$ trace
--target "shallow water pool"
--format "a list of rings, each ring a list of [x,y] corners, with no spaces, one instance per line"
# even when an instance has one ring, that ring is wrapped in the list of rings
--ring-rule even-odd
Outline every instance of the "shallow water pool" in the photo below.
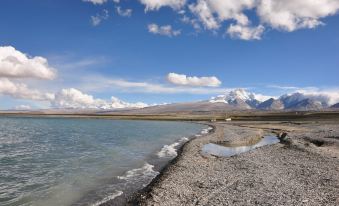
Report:
[[[247,152],[263,146],[268,145],[275,144],[279,142],[279,139],[275,136],[264,136],[258,143],[248,146],[224,146],[212,143],[207,144],[203,146],[202,150],[202,154],[205,155],[210,155],[222,157],[228,157]]]

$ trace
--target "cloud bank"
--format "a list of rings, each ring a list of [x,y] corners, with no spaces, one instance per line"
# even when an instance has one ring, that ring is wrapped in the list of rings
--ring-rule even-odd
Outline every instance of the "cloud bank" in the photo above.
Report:
[[[49,101],[53,99],[54,95],[51,93],[45,93],[39,91],[39,90],[28,88],[27,84],[13,82],[5,78],[0,78],[0,94],[10,96],[14,98],[41,101]]]
[[[131,108],[140,108],[147,107],[148,105],[140,102],[136,103],[128,103],[121,100],[115,97],[111,97],[111,101],[107,101],[102,99],[97,99],[90,95],[83,93],[82,92],[78,90],[73,88],[68,88],[70,89],[63,89],[59,92],[55,94],[55,98],[51,101],[52,106],[57,108],[61,108],[84,109],[108,109]]]
[[[216,77],[215,76],[207,77],[198,77],[194,76],[192,77],[184,75],[186,74],[169,73],[167,76],[167,80],[171,83],[177,85],[194,86],[213,87],[217,87],[221,85],[221,81]]]
[[[103,109],[132,108],[139,108],[148,106],[148,105],[140,102],[134,103],[130,103],[122,101],[115,97],[112,97],[110,101],[108,101],[101,99],[97,99],[74,88],[64,89],[56,93],[50,92],[43,92],[37,89],[29,88],[26,84],[19,82],[22,78],[28,78],[38,80],[44,79],[45,80],[53,80],[56,76],[55,69],[49,66],[47,59],[40,57],[31,57],[17,50],[13,47],[8,46],[6,47],[0,47],[0,95],[5,95],[17,99],[22,99],[49,102],[53,108],[68,108],[91,109]]]

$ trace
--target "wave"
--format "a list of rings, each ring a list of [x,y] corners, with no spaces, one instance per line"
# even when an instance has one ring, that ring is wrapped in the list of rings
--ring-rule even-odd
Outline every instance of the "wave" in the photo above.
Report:
[[[152,179],[160,173],[154,170],[153,171],[154,165],[149,164],[146,162],[143,166],[143,167],[135,169],[130,170],[126,172],[123,176],[119,176],[116,178],[123,180],[128,180],[126,181],[132,180],[149,178],[153,178]]]
[[[113,195],[108,196],[101,200],[91,205],[94,206],[98,206],[102,204],[112,200],[119,196],[120,196],[124,193],[122,191],[118,191],[112,194]]]
[[[154,170],[153,171],[154,166],[146,162],[142,167],[134,169],[128,170],[130,171],[125,172],[125,174],[117,177],[118,179],[126,181],[126,182],[120,184],[120,189],[127,189],[139,184],[143,187],[144,187],[155,177],[160,173]],[[112,200],[122,195],[123,191],[118,190],[118,191],[91,205],[92,206],[98,206],[102,204]]]
[[[213,128],[214,127],[209,127],[207,128],[202,130],[201,133],[202,134],[208,134]]]
[[[176,157],[177,155],[177,148],[176,150],[177,146],[178,146],[184,142],[188,141],[189,139],[185,137],[184,137],[179,140],[179,141],[174,143],[170,145],[164,145],[162,149],[157,153],[158,157],[162,158],[165,157]]]

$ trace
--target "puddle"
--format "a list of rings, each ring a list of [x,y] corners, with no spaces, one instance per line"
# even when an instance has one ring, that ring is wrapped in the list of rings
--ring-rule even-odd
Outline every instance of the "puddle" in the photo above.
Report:
[[[205,155],[211,155],[223,157],[228,157],[250,151],[262,146],[274,144],[278,143],[279,141],[278,137],[274,136],[264,136],[264,138],[257,143],[250,146],[242,146],[232,147],[222,146],[217,144],[211,143],[204,145],[202,149],[202,154]]]

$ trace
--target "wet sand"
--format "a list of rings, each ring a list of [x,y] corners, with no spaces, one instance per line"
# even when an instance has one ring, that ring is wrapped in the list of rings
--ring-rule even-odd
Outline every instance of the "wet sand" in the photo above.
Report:
[[[130,200],[130,205],[339,205],[339,121],[319,122],[251,122],[214,123],[215,131],[208,135],[194,139],[184,145],[178,157],[172,161],[150,185]],[[279,134],[284,132],[288,134],[280,143],[264,146],[251,151],[230,157],[205,156],[201,154],[201,149],[205,144],[212,143],[231,145],[236,146],[249,145],[258,141],[261,136],[274,133]]]

